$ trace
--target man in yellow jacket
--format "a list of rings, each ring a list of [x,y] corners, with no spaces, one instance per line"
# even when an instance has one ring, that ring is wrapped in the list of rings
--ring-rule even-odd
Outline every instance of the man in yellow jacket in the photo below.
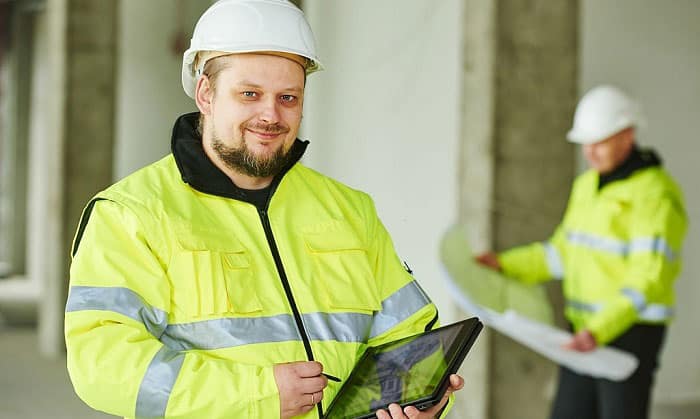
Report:
[[[580,375],[566,368],[561,367],[559,387],[551,414],[551,419],[641,419],[647,417],[651,389],[666,328],[673,315],[674,303],[673,283],[680,270],[680,251],[687,223],[682,194],[677,185],[661,165],[661,161],[653,151],[640,149],[635,142],[635,131],[643,121],[638,105],[616,87],[600,86],[585,94],[577,106],[573,127],[567,136],[570,141],[581,144],[590,169],[575,180],[563,220],[549,240],[515,248],[498,254],[488,253],[477,256],[478,261],[511,277],[532,284],[551,279],[562,279],[566,305],[565,314],[575,333],[567,348],[579,351],[590,351],[601,345],[609,345],[633,353],[640,361],[639,367],[629,379],[619,383]]]
[[[365,348],[431,329],[437,324],[437,310],[410,274],[404,270],[369,197],[298,163],[308,143],[296,138],[302,116],[306,76],[322,68],[314,49],[313,35],[301,11],[286,0],[220,0],[203,13],[195,29],[190,49],[184,53],[182,79],[185,92],[194,99],[200,112],[181,116],[174,124],[171,154],[97,194],[85,209],[74,242],[65,326],[69,373],[77,394],[94,409],[129,418],[320,418]],[[462,387],[464,381],[455,374],[443,401],[427,411],[393,406],[378,415],[385,418],[430,418],[444,411],[451,392]]]

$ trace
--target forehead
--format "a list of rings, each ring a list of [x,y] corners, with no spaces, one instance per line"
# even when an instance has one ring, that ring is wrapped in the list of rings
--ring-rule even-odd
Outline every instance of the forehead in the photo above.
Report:
[[[234,54],[220,58],[225,61],[225,66],[220,75],[220,81],[230,86],[241,85],[252,85],[271,90],[304,90],[305,71],[297,62],[278,56],[255,54]]]

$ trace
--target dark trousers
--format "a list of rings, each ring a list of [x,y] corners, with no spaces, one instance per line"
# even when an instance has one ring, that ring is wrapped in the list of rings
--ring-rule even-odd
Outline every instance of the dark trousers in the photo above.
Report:
[[[608,345],[633,353],[639,360],[639,367],[626,381],[617,382],[580,375],[564,367],[560,367],[559,384],[550,419],[648,419],[651,390],[658,365],[659,354],[665,337],[666,327],[661,325],[635,325],[625,333]]]

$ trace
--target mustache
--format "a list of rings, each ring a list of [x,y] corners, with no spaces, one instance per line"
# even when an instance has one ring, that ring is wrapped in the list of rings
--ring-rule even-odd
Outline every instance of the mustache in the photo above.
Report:
[[[281,134],[289,132],[289,127],[284,124],[280,123],[267,124],[258,122],[252,122],[244,124],[243,128],[249,130],[259,132],[265,134]]]

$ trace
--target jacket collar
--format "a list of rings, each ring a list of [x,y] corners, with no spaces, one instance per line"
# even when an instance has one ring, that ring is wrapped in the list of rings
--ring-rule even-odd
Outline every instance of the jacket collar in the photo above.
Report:
[[[199,113],[194,112],[180,116],[175,122],[172,133],[171,148],[175,160],[183,181],[198,191],[208,194],[254,203],[249,197],[247,191],[236,186],[225,173],[215,166],[205,153],[202,144],[201,137],[197,129]],[[284,176],[302,157],[309,142],[297,139],[290,150],[291,158],[288,164],[274,177],[270,186],[272,195]]]
[[[598,190],[601,189],[612,182],[625,179],[629,177],[637,171],[648,167],[661,166],[662,163],[660,158],[654,150],[648,149],[641,149],[635,146],[625,161],[620,164],[617,168],[610,173],[599,176]]]

